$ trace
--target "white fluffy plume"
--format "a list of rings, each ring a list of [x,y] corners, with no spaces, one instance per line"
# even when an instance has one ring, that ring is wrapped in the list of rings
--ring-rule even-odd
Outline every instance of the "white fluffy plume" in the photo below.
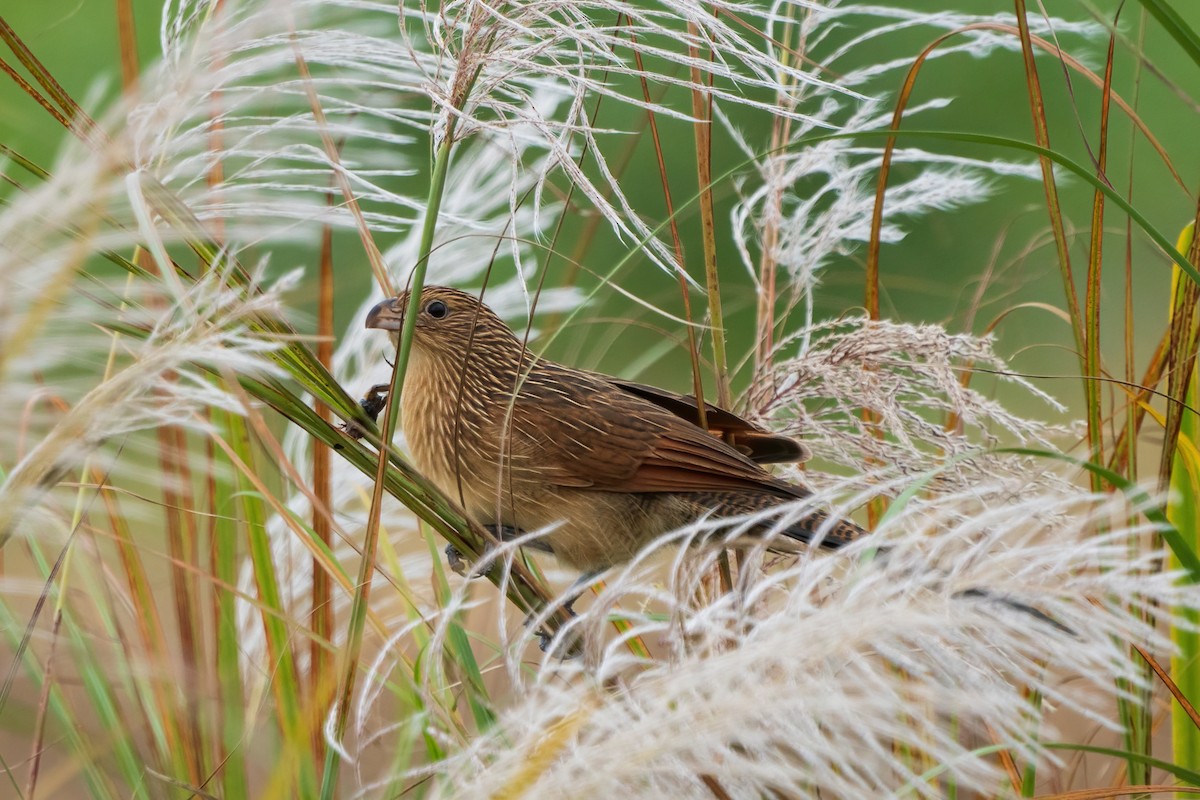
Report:
[[[577,661],[544,655],[536,672],[511,664],[509,673],[525,687],[496,724],[443,763],[412,772],[408,781],[432,780],[434,796],[599,796],[710,797],[712,780],[732,797],[842,797],[939,796],[947,778],[963,789],[998,792],[1005,779],[993,754],[999,749],[1047,763],[1058,760],[1038,744],[1056,733],[1045,717],[1065,709],[1083,715],[1099,728],[1110,728],[1117,680],[1137,688],[1142,680],[1127,656],[1129,642],[1162,654],[1171,644],[1126,605],[1169,607],[1186,601],[1189,590],[1173,575],[1155,570],[1156,550],[1131,560],[1130,542],[1150,543],[1151,529],[1094,532],[1126,508],[1118,498],[1060,491],[1030,495],[946,528],[936,506],[979,507],[974,492],[943,496],[933,503],[912,504],[867,540],[832,557],[805,557],[790,568],[745,576],[737,591],[698,608],[694,603],[701,564],[679,559],[666,586],[641,562],[621,571],[566,635],[583,635],[587,654]],[[367,681],[367,696],[376,696],[396,661],[381,655]],[[386,734],[375,729],[370,702],[359,707],[363,746]],[[622,643],[636,635],[660,656],[650,662],[633,655]],[[606,618],[624,619],[631,627],[615,638]],[[525,646],[513,640],[508,657],[520,659]],[[442,624],[462,607],[452,602]]]

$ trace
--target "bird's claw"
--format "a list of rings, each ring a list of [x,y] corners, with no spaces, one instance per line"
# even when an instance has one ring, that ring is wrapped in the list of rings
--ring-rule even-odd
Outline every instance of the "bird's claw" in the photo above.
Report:
[[[553,651],[563,660],[570,660],[582,656],[581,637],[573,634],[563,642]],[[549,631],[540,625],[532,634],[537,637],[539,648],[542,652],[550,653],[557,634]],[[576,597],[561,606],[573,620],[577,615],[570,607]],[[523,622],[523,627],[528,627],[535,621],[537,613],[529,613]]]
[[[452,544],[448,544],[445,549],[445,553],[448,567],[457,574],[464,577],[466,576],[466,563],[462,556],[461,552]]]
[[[377,384],[371,387],[359,402],[360,406],[364,412],[372,421],[376,421],[386,404],[390,391],[390,384]]]
[[[378,384],[371,387],[363,398],[359,400],[359,405],[367,417],[373,422],[377,421],[379,415],[385,406],[390,389],[390,384]],[[357,420],[348,420],[342,424],[341,428],[350,438],[358,440],[364,437],[368,431]]]
[[[468,568],[468,563],[459,549],[454,544],[448,544],[444,550],[449,568],[457,574],[463,577],[468,577]],[[486,577],[492,569],[490,565],[475,572],[469,576],[471,578],[479,578]]]
[[[356,441],[361,440],[368,433],[367,429],[358,422],[354,420],[347,420],[338,427],[350,438]]]
[[[452,544],[447,546],[445,550],[448,566],[456,573],[466,578],[466,563],[462,553]],[[524,534],[519,529],[506,525],[490,525],[485,527],[498,542],[508,542]],[[486,577],[494,567],[494,563],[476,572],[472,577]],[[552,552],[547,545],[541,542],[533,542],[533,548],[547,552]]]
[[[444,550],[449,568],[461,577],[468,577],[468,563],[459,549],[454,544],[448,544]],[[550,652],[556,635],[540,625],[532,634],[538,638],[539,648],[542,652]],[[567,646],[558,648],[563,653],[560,657],[564,660],[573,659],[582,655],[579,636],[573,636]],[[576,594],[563,603],[561,607],[571,619],[577,616],[573,609],[574,602],[578,600],[580,595]],[[532,612],[524,618],[523,626],[528,627],[536,621],[537,614]],[[475,578],[486,577],[488,570],[484,569],[474,573],[470,577]]]

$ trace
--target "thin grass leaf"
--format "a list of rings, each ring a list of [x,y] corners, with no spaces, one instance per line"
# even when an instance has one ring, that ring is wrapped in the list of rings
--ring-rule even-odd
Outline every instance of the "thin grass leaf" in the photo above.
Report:
[[[237,598],[227,587],[236,586],[240,549],[237,542],[249,539],[245,524],[225,514],[238,508],[237,487],[230,481],[217,481],[212,498],[213,509],[222,513],[216,518],[212,538],[211,567],[214,584],[213,666],[217,687],[219,733],[213,737],[214,763],[218,765],[217,777],[225,797],[236,800],[249,797],[248,784],[247,741],[250,720],[245,712],[245,690],[241,667],[241,648],[237,618]],[[242,420],[227,412],[219,423],[227,440],[242,429]],[[218,452],[213,459],[213,466],[231,463]]]
[[[241,492],[238,499],[241,518],[245,520],[251,559],[254,566],[259,600],[263,607],[262,622],[271,658],[270,685],[281,730],[288,745],[280,770],[284,774],[291,773],[295,790],[304,796],[316,796],[317,778],[313,762],[302,756],[307,751],[310,733],[305,722],[310,717],[301,706],[302,696],[291,635],[281,618],[270,612],[286,612],[281,601],[278,578],[265,529],[267,514],[264,504],[251,493],[253,486],[245,476],[239,478]],[[238,420],[232,420],[232,446],[242,464],[253,469],[256,462],[248,429]]]
[[[1140,0],[1142,5],[1162,26],[1171,37],[1177,42],[1187,55],[1195,64],[1200,65],[1200,36],[1189,26],[1181,15],[1165,0]]]
[[[1195,448],[1200,439],[1200,424],[1195,413],[1180,414],[1179,433],[1171,468],[1170,483],[1171,495],[1167,508],[1167,517],[1183,535],[1191,534],[1188,543],[1194,552],[1200,552],[1200,518],[1197,514],[1197,503],[1200,499],[1200,456]],[[1178,609],[1184,624],[1172,628],[1172,637],[1179,650],[1171,659],[1171,674],[1183,696],[1193,700],[1200,699],[1200,613],[1195,609]],[[1171,730],[1174,762],[1191,770],[1200,770],[1200,731],[1191,716],[1180,706],[1173,704]],[[1200,400],[1200,378],[1193,372],[1187,384],[1184,401],[1192,406]],[[1195,228],[1193,224],[1181,236],[1177,248],[1188,251]],[[1173,567],[1182,564],[1176,555],[1170,562]],[[1172,282],[1177,286],[1181,279],[1177,270]],[[1179,313],[1186,313],[1186,309],[1179,309]]]
[[[1200,773],[1180,766],[1171,762],[1150,757],[1143,754],[1112,748],[1090,745],[1067,743],[1047,743],[1049,749],[1056,750],[1095,753],[1125,760],[1137,760],[1151,767],[1162,770],[1190,784],[1194,787],[1200,786]]]

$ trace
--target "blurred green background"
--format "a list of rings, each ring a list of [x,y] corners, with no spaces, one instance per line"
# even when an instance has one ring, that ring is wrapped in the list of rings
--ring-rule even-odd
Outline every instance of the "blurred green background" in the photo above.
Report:
[[[978,333],[1005,310],[1026,301],[1065,306],[1039,182],[994,178],[995,194],[988,202],[903,223],[909,234],[903,242],[883,247],[883,315],[905,321],[941,323],[960,331],[980,277],[992,269],[992,283],[972,327]],[[95,113],[110,105],[121,89],[115,0],[0,0],[0,12],[72,95]],[[919,79],[913,103],[941,95],[955,98],[947,109],[925,113],[911,127],[974,131],[1032,140],[1027,94],[1019,53],[1003,52],[980,60],[961,54],[930,62]],[[1133,82],[1139,55],[1119,42],[1114,87],[1132,103],[1161,142],[1192,192],[1200,183],[1200,128],[1197,124],[1200,75],[1178,46],[1149,20],[1142,51],[1149,63],[1137,93]],[[632,360],[651,352],[663,356],[648,379],[679,388],[687,386],[688,361],[682,349],[683,336],[612,292],[555,341],[550,354],[572,363],[629,374]],[[1060,63],[1043,56],[1039,61],[1053,146],[1086,165],[1097,140],[1099,91],[1076,74],[1068,84]],[[1067,324],[1042,310],[1024,309],[1012,313],[999,327],[1000,351],[1015,369],[1033,374],[1070,376],[1079,372]],[[0,141],[43,166],[52,166],[66,134],[9,79],[0,80]],[[1132,161],[1135,206],[1172,240],[1195,213],[1194,202],[1171,180],[1156,154],[1139,137]],[[1170,272],[1165,258],[1136,233],[1132,251],[1139,365],[1144,365],[1165,320]],[[728,312],[731,363],[739,363],[753,343],[753,288],[727,238],[719,243],[719,262]],[[1119,363],[1122,344],[1121,310],[1124,300],[1124,215],[1112,206],[1108,211],[1103,305],[1104,349]],[[818,292],[817,318],[839,315],[863,304],[863,247],[824,270]],[[337,236],[337,325],[340,329],[371,288],[370,271],[354,233]],[[641,137],[624,183],[645,219],[663,218],[662,194],[649,137]],[[676,204],[691,196],[696,186],[691,127],[675,120],[661,120]],[[1081,182],[1064,178],[1062,185],[1077,280],[1085,272],[1092,189]],[[635,259],[618,278],[621,285],[667,310],[680,313],[677,282],[645,261]],[[157,59],[162,0],[133,0],[141,64]],[[1123,192],[1130,183],[1130,125],[1114,107],[1109,156],[1111,181]],[[889,38],[881,47],[859,52],[859,59],[913,58],[931,39],[928,29]],[[583,255],[588,268],[602,273],[625,254],[628,245],[601,234]],[[1047,10],[1074,19],[1112,19],[1119,2],[1056,2]],[[681,231],[692,275],[702,279],[702,252],[695,209],[681,214]],[[1028,160],[1025,155],[945,142],[909,140],[912,145],[984,158]],[[310,330],[315,294],[312,270],[295,297],[297,325]],[[639,111],[613,104],[603,108],[603,125],[640,129]],[[723,131],[715,139],[715,175],[744,159]],[[1043,389],[1079,407],[1078,380],[1038,379]],[[1123,9],[1119,28],[1135,43],[1140,36],[1141,8],[1134,2]],[[1101,38],[1072,53],[1094,69],[1103,69],[1105,41]],[[558,249],[570,254],[586,220],[581,216],[567,221]],[[275,253],[273,266],[282,271],[313,257],[309,252]],[[1174,3],[1189,25],[1200,29],[1200,2]],[[965,12],[1011,12],[1011,3],[966,3]],[[718,221],[727,221],[734,188],[719,190]],[[745,134],[765,144],[769,130],[748,119]],[[909,1],[903,6],[937,12],[945,3]],[[559,259],[546,285],[558,285],[565,263]],[[612,159],[628,139],[611,136]],[[877,91],[895,92],[899,78],[889,78]],[[687,95],[665,98],[688,108]]]

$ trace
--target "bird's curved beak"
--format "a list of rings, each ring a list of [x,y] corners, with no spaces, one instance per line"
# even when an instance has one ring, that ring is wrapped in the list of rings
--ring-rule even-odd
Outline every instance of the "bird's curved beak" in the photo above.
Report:
[[[394,308],[394,304],[397,298],[388,298],[375,305],[368,313],[364,326],[369,329],[380,329],[392,331],[399,331],[402,326],[403,312]]]

